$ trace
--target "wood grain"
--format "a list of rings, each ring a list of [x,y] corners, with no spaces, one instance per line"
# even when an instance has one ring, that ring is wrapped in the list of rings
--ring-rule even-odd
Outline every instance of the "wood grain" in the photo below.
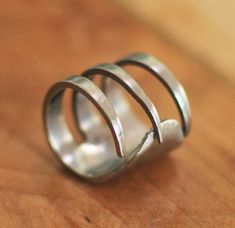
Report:
[[[217,1],[209,0],[158,0],[159,1],[151,0],[118,0],[117,3],[120,4],[130,12],[135,15],[143,19],[156,30],[161,32],[166,37],[191,54],[202,62],[210,66],[220,74],[224,75],[235,83],[235,69],[234,65],[235,53],[235,29],[234,25],[235,17],[235,2],[232,0]]]
[[[109,1],[101,0],[97,3],[91,0],[83,1],[47,0],[37,1],[24,0],[20,1],[10,0],[1,3],[0,14],[1,31],[0,36],[0,145],[0,227],[231,227],[235,226],[235,123],[233,119],[235,115],[234,101],[235,97],[235,90],[233,85],[212,70],[206,67],[179,47],[129,15]],[[141,50],[157,56],[171,68],[185,87],[191,103],[193,116],[192,132],[181,147],[166,157],[135,168],[108,182],[100,185],[90,185],[71,174],[55,159],[46,142],[42,127],[41,108],[44,96],[49,86],[55,81],[63,78],[67,75],[81,72],[88,67],[97,63],[111,61],[137,50]],[[152,99],[159,103],[159,109],[167,102],[157,99],[158,91],[152,82],[144,78],[142,81],[146,90],[156,95]],[[165,111],[172,110],[168,105]]]

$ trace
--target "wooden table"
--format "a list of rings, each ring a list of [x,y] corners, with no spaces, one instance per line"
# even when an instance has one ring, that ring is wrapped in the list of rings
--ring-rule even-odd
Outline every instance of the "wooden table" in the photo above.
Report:
[[[235,123],[233,119],[235,115],[235,85],[195,58],[158,32],[128,14],[118,6],[107,0],[67,1],[63,0],[21,1],[10,0],[1,2],[0,13],[0,122],[0,227],[152,227],[235,227]],[[47,144],[42,127],[41,109],[44,96],[47,90],[52,83],[68,75],[81,72],[88,67],[101,62],[113,61],[129,53],[138,50],[148,52],[158,57],[170,67],[185,87],[191,103],[193,118],[192,132],[183,145],[168,156],[135,168],[108,182],[98,185],[90,185],[68,172],[54,157]],[[142,79],[146,90],[158,94],[153,83]],[[165,112],[172,109],[161,99],[153,97],[154,101],[165,107]]]

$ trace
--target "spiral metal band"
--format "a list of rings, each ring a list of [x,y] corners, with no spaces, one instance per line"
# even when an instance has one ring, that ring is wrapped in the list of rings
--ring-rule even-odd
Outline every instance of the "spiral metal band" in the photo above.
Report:
[[[138,53],[129,56],[118,61],[114,64],[101,64],[91,68],[86,71],[79,76],[73,76],[54,84],[49,90],[45,98],[43,111],[44,123],[48,141],[52,149],[65,166],[80,176],[92,181],[103,181],[108,179],[130,166],[168,152],[178,146],[189,132],[191,119],[189,104],[184,89],[169,70],[161,63],[153,57],[142,53]],[[161,122],[156,108],[149,98],[135,80],[121,67],[129,64],[138,66],[147,70],[165,86],[174,100],[178,108],[181,117],[182,127],[176,120],[172,119],[166,120]],[[77,143],[74,138],[67,124],[63,113],[62,104],[62,100],[64,92],[68,88],[73,89],[72,104],[72,109],[77,128],[83,139],[81,142]],[[145,112],[151,122],[152,126],[150,129],[139,119],[131,108],[119,87],[122,86],[135,100]],[[93,81],[95,75],[102,76],[102,86],[99,88]],[[100,115],[93,111],[95,106]],[[107,127],[103,126],[106,122]]]

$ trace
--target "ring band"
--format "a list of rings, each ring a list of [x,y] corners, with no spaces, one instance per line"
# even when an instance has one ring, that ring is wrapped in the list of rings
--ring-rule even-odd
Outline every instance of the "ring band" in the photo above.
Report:
[[[52,149],[63,164],[75,173],[84,178],[94,182],[107,180],[127,168],[132,166],[137,163],[145,161],[170,151],[180,145],[190,130],[191,117],[189,103],[185,92],[183,88],[170,71],[160,62],[148,54],[138,53],[129,56],[118,61],[114,64],[100,64],[87,70],[79,76],[73,76],[54,84],[49,90],[44,100],[43,113],[44,124],[48,142]],[[149,72],[159,80],[167,89],[174,100],[180,114],[182,126],[176,120],[172,119],[165,120],[161,122],[157,110],[149,98],[135,80],[121,67],[127,65],[135,65],[143,68]],[[62,102],[65,89],[73,89],[72,102],[72,110],[77,128],[83,139],[78,143],[75,141],[74,137],[67,124],[63,113]],[[150,129],[139,119],[131,108],[122,92],[118,87],[117,84],[121,85],[136,101],[145,112],[150,120],[152,125]],[[100,88],[92,81],[96,75],[102,76],[102,82]],[[99,111],[100,117],[94,111],[94,107]],[[107,127],[103,126],[106,122]]]

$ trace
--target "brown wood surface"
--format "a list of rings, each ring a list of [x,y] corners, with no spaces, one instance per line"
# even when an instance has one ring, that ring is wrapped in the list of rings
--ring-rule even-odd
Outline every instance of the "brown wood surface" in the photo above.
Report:
[[[235,53],[235,28],[234,24],[235,18],[235,0],[229,0],[218,1],[210,0],[140,0],[117,0],[115,1],[133,14],[141,18],[154,29],[162,33],[172,41],[188,52],[200,59],[203,62],[209,65],[229,79],[235,81],[235,69],[234,65]]]
[[[48,1],[10,0],[1,2],[0,15],[0,143],[0,227],[146,227],[235,227],[235,103],[235,86],[196,59],[186,53],[159,32],[153,31],[138,20],[133,18],[112,2],[103,0],[97,1],[54,0]],[[78,73],[95,64],[114,60],[136,50],[141,50],[157,56],[169,66],[185,87],[191,103],[193,118],[192,132],[181,147],[166,157],[135,168],[108,182],[98,185],[90,185],[70,173],[57,161],[47,145],[42,127],[41,107],[45,93],[52,83],[71,74]],[[155,85],[146,79],[144,83],[147,90],[156,92]]]

